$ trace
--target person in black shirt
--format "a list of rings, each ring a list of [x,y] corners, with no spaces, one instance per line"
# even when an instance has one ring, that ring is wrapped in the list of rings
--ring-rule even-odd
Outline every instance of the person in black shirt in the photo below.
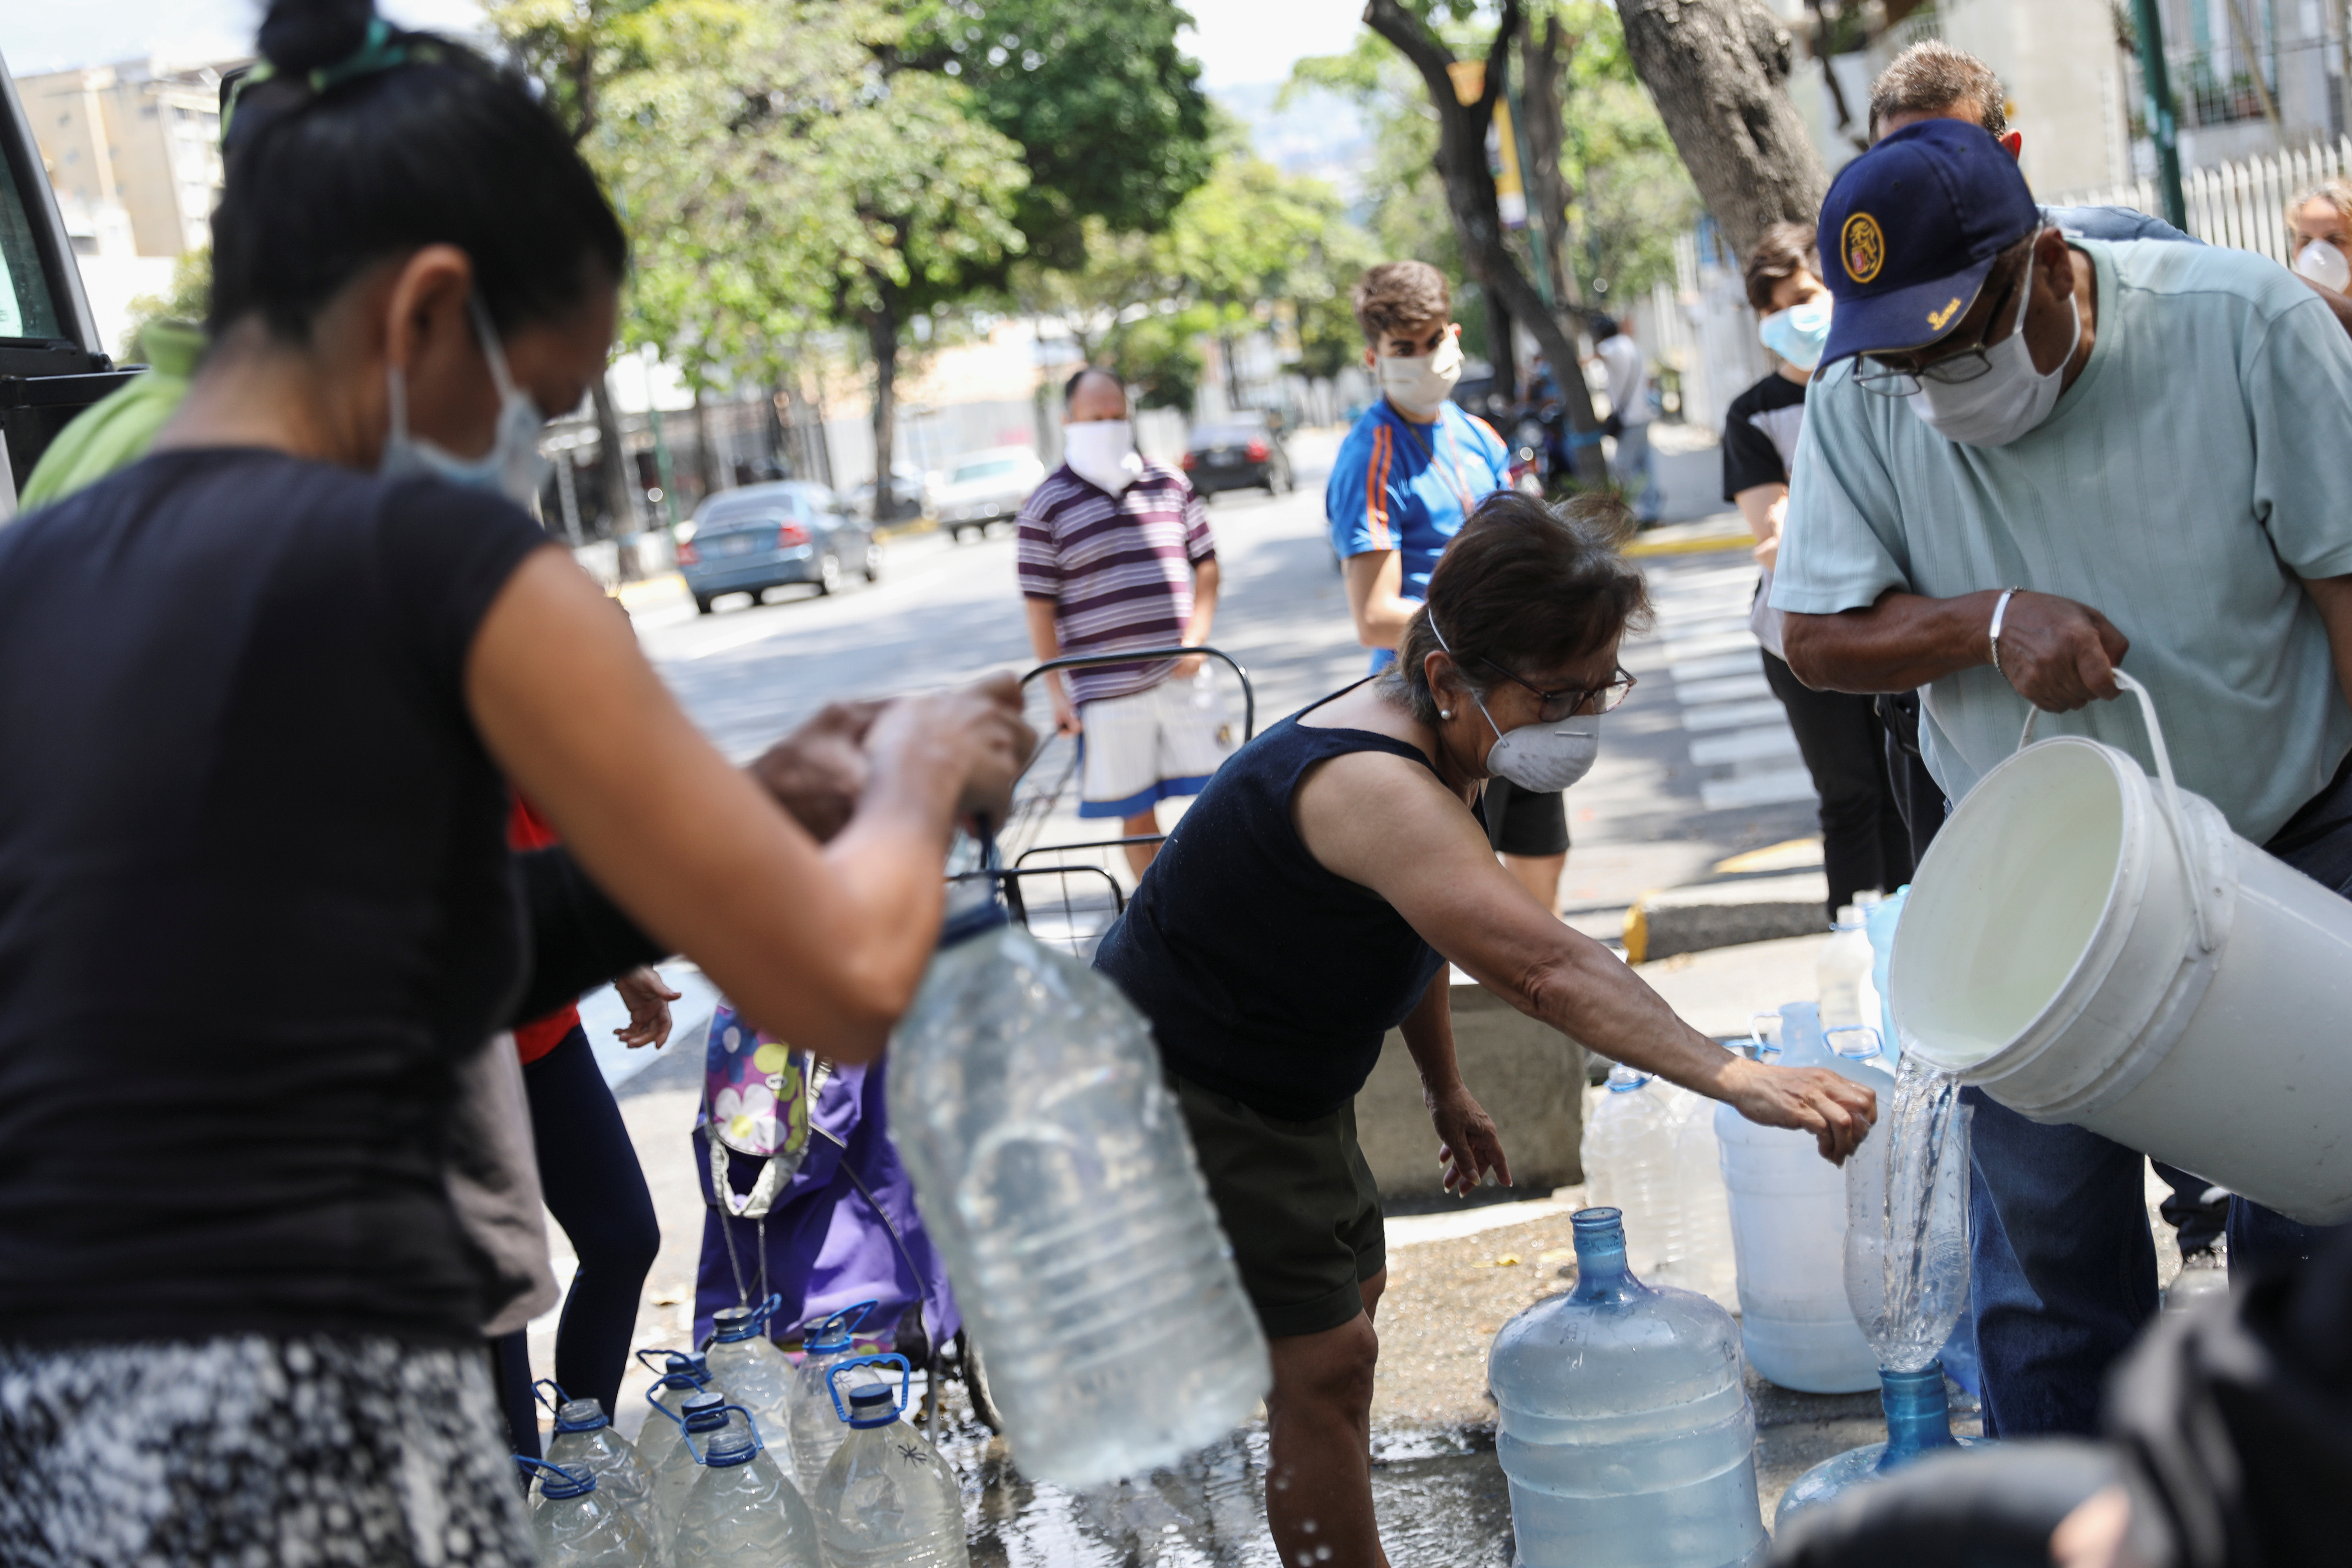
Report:
[[[1025,740],[1011,682],[886,709],[863,737],[869,772],[853,819],[823,847],[694,730],[641,655],[625,617],[507,496],[532,488],[541,414],[577,405],[606,361],[625,250],[617,222],[568,139],[519,84],[453,44],[383,26],[362,0],[276,0],[259,38],[268,63],[230,108],[207,358],[149,458],[0,533],[0,1562],[527,1564],[533,1556],[481,1352],[482,1289],[445,1184],[457,1074],[510,1015],[528,949],[505,825],[509,779],[546,811],[583,870],[651,938],[686,952],[761,1026],[838,1060],[872,1060],[922,973],[937,932],[946,847],[960,811],[1000,812]]]
[[[1914,867],[1909,835],[1895,793],[1874,698],[1810,689],[1795,678],[1782,656],[1780,615],[1769,602],[1807,385],[1826,340],[1830,313],[1829,290],[1820,282],[1812,225],[1780,224],[1768,230],[1745,267],[1749,303],[1763,315],[1759,332],[1780,365],[1732,401],[1723,437],[1724,499],[1738,507],[1756,539],[1760,578],[1751,614],[1767,681],[1787,713],[1819,796],[1830,919],[1863,890],[1892,891],[1909,880]]]

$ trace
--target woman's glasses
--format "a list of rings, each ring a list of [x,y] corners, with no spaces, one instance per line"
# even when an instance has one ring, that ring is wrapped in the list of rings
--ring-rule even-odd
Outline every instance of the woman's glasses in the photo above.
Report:
[[[1622,704],[1636,683],[1636,678],[1620,668],[1610,683],[1597,688],[1572,688],[1547,692],[1493,660],[1481,658],[1480,661],[1539,698],[1538,722],[1554,723],[1581,713],[1605,714]]]

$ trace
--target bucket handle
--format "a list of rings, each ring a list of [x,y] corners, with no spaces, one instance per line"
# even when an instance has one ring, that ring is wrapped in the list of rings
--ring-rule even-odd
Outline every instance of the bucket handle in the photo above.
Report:
[[[2168,822],[2189,886],[2200,951],[2210,953],[2217,944],[2208,904],[2209,892],[2189,837],[2176,779],[2150,693],[2143,684],[2119,668],[2112,671],[2118,685],[2137,696],[2160,779],[2158,802]],[[2029,704],[2029,712],[2019,744],[2021,750],[2030,743],[2040,710]]]

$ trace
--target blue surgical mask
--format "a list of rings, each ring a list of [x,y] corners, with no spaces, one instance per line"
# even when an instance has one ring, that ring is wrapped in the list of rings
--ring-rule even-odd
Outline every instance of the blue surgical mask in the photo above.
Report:
[[[537,447],[545,417],[531,398],[512,382],[497,332],[476,295],[469,300],[469,307],[500,402],[492,446],[482,457],[465,458],[408,431],[405,374],[397,366],[388,367],[390,426],[378,471],[385,479],[425,474],[463,487],[498,492],[528,509],[539,493],[548,468]]]
[[[1818,368],[1830,332],[1833,299],[1825,293],[1761,318],[1759,327],[1759,339],[1769,350],[1796,368],[1809,373]]]

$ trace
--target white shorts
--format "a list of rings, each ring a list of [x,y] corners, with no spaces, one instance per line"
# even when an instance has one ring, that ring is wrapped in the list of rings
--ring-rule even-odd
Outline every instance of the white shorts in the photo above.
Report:
[[[1081,817],[1122,819],[1150,809],[1158,800],[1198,795],[1233,748],[1234,737],[1222,698],[1206,667],[1193,679],[1170,679],[1143,692],[1081,703]]]

